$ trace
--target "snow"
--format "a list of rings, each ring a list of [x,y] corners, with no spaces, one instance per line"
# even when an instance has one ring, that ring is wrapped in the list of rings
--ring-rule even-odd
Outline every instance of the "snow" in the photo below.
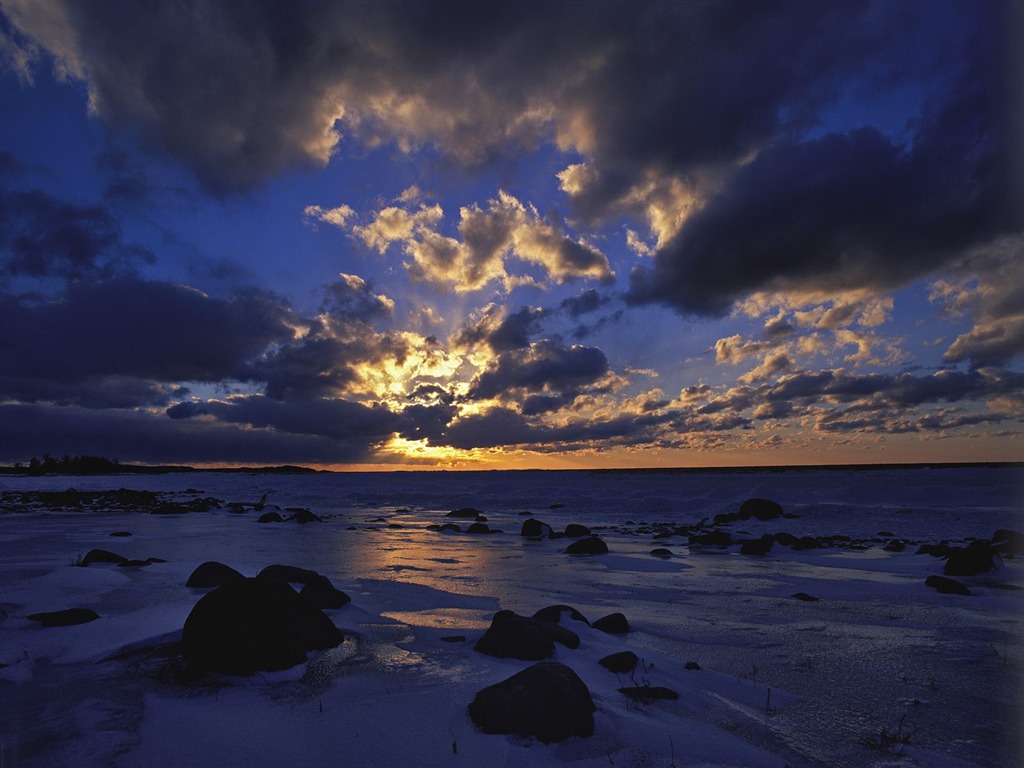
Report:
[[[972,596],[942,595],[924,585],[927,575],[942,574],[942,560],[915,553],[918,544],[989,538],[997,528],[1024,529],[1024,470],[1007,467],[710,473],[524,472],[262,475],[200,473],[155,476],[0,478],[0,491],[142,489],[182,501],[206,496],[253,505],[266,492],[268,505],[309,508],[326,522],[258,524],[253,510],[162,516],[114,511],[0,510],[0,705],[0,746],[4,766],[102,765],[127,766],[704,766],[1016,766],[1024,759],[1019,740],[1024,674],[1024,590],[1024,559],[1006,557],[997,571],[964,579]],[[286,672],[181,683],[171,675],[175,639],[201,592],[183,586],[193,568],[216,559],[252,576],[272,562],[318,570],[352,597],[352,604],[326,612],[347,635],[346,643]],[[507,608],[526,615],[557,602],[574,606],[591,620],[621,610],[633,631],[618,637],[563,619],[582,638],[579,650],[557,646],[554,659],[571,666],[589,687],[597,707],[594,736],[552,744],[476,731],[465,710],[476,692],[525,668],[530,662],[491,658],[472,650],[496,611]],[[765,558],[688,545],[685,536],[655,538],[655,533],[735,510],[749,496],[775,499],[794,517],[723,525],[738,539],[785,531],[798,536],[848,536],[859,548],[795,550],[776,544]],[[589,526],[610,545],[608,555],[574,557],[563,553],[570,539],[526,540],[519,535],[524,510],[558,530],[573,522]],[[464,505],[482,509],[497,534],[440,533],[426,529]],[[27,615],[70,607],[92,608],[102,618],[80,626],[42,628]],[[93,547],[130,557],[166,559],[142,568],[72,565]],[[617,688],[649,682],[678,691],[679,701],[632,703]],[[596,661],[629,648],[644,662],[632,675],[612,675]],[[902,553],[883,549],[892,538],[912,541]],[[667,560],[649,555],[656,546],[673,551]],[[798,591],[820,598],[816,603],[792,599]],[[887,738],[911,735],[906,746]]]

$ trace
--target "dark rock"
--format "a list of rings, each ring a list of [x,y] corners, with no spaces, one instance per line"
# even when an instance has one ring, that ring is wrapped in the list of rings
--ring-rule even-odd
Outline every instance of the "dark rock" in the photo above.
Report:
[[[970,596],[970,591],[967,586],[957,581],[942,576],[932,575],[925,580],[926,586],[930,587],[943,594],[957,594],[966,596]]]
[[[670,549],[664,548],[655,548],[649,553],[653,556],[663,558],[671,558],[673,554]]]
[[[579,637],[573,632],[553,622],[518,615],[508,609],[496,613],[489,628],[474,647],[475,651],[501,658],[515,658],[525,660],[537,660],[549,658],[554,651],[554,642],[558,642],[569,648],[577,648],[580,643]]]
[[[802,601],[807,602],[815,602],[819,601],[819,598],[810,595],[804,592],[799,592],[792,595],[792,598]]]
[[[619,691],[631,700],[647,704],[651,703],[657,700],[679,700],[679,694],[671,689],[659,686],[644,685],[643,686],[619,688]]]
[[[551,526],[535,518],[524,519],[521,530],[521,535],[525,537],[535,538],[550,536],[553,531]]]
[[[639,660],[638,656],[633,652],[628,650],[611,654],[599,660],[599,664],[614,673],[624,673],[631,672],[635,667]]]
[[[773,535],[774,542],[784,546],[791,546],[797,542],[798,540],[796,536],[787,532],[779,532]]]
[[[684,669],[690,671],[701,671],[701,666],[695,661],[689,661],[684,665]]]
[[[617,612],[605,616],[593,622],[592,627],[606,633],[615,634],[625,634],[629,632],[630,628],[626,618],[621,612]]]
[[[248,675],[260,670],[269,671],[287,669],[306,660],[308,651],[333,647],[344,641],[344,635],[327,616],[304,600],[286,583],[272,579],[249,578],[230,582],[201,597],[185,621],[180,648],[191,669],[234,675]]]
[[[778,518],[783,516],[783,509],[781,505],[776,502],[767,499],[755,498],[751,498],[746,500],[742,503],[738,513],[740,517],[739,519],[746,520],[752,517],[763,521]]]
[[[573,538],[583,538],[592,534],[591,530],[586,526],[579,524],[572,523],[567,525],[564,532],[566,537]]]
[[[492,532],[487,524],[482,522],[473,522],[467,529],[467,533],[476,534],[484,534]]]
[[[288,520],[301,524],[305,524],[315,522],[323,522],[322,518],[314,513],[306,509],[300,509],[291,516]]]
[[[774,543],[774,539],[770,534],[766,534],[757,540],[749,540],[741,542],[741,553],[747,555],[765,556],[771,549]]]
[[[884,551],[893,552],[901,552],[905,551],[906,546],[903,542],[896,540],[891,541],[883,547]]]
[[[87,566],[95,563],[112,564],[120,564],[126,562],[128,558],[106,550],[100,549],[92,549],[81,560],[80,565]]]
[[[305,584],[314,579],[321,577],[317,572],[291,565],[273,564],[266,567],[259,572],[256,578],[276,581],[280,581],[290,583],[298,583]]]
[[[439,532],[461,532],[462,528],[458,525],[453,523],[447,523],[442,525],[438,527]]]
[[[532,736],[544,743],[559,742],[571,736],[591,736],[594,729],[593,713],[596,708],[588,689],[572,669],[558,662],[540,662],[501,682],[480,691],[468,706],[469,716],[483,732]]]
[[[128,531],[116,531],[118,532],[113,532],[108,535],[114,537],[131,537],[132,533]]]
[[[568,554],[578,555],[585,554],[589,555],[596,554],[603,554],[608,552],[607,544],[603,540],[596,536],[592,536],[588,538],[581,539],[570,544],[566,550]]]
[[[299,596],[315,607],[321,609],[336,609],[348,604],[352,600],[347,594],[335,588],[327,577],[320,574],[316,574],[307,580],[300,592]]]
[[[1015,530],[1005,529],[997,529],[993,535],[992,539],[993,547],[997,553],[1016,556],[1024,555],[1024,533]]]
[[[729,546],[732,542],[732,537],[727,531],[715,530],[700,534],[694,534],[690,535],[688,540],[691,545],[722,547]]]
[[[944,573],[948,576],[962,576],[975,575],[996,569],[994,558],[996,554],[991,543],[987,541],[979,540],[971,542],[966,548],[952,548],[944,568]]]
[[[565,507],[564,503],[557,502],[549,505],[549,509],[555,510],[556,509],[560,509]]]
[[[469,519],[476,519],[482,514],[478,509],[466,507],[454,510],[446,514],[446,517],[462,518]]]
[[[444,642],[452,643],[465,642],[466,638],[464,635],[452,635],[448,636],[443,636],[439,639]]]
[[[149,559],[144,560],[138,559],[132,559],[119,563],[118,562],[118,567],[145,567],[151,565],[153,561]]]
[[[283,517],[277,512],[264,512],[257,520],[258,523],[277,523],[284,522]]]
[[[919,555],[924,554],[930,555],[934,557],[940,557],[945,558],[949,556],[951,548],[949,546],[946,542],[941,542],[937,544],[924,544],[919,547],[915,554]]]
[[[216,561],[209,561],[201,564],[193,571],[186,583],[188,587],[204,589],[218,587],[229,582],[244,579],[244,575],[231,567]]]
[[[533,614],[533,618],[540,619],[559,624],[563,613],[568,613],[572,620],[582,622],[590,627],[590,623],[584,615],[576,609],[570,606],[561,604],[544,607]]]
[[[153,563],[165,563],[168,561],[162,558],[152,557],[148,557],[145,562],[152,564]]]
[[[98,614],[90,609],[82,608],[71,608],[58,611],[37,613],[26,616],[28,619],[39,623],[44,627],[58,627],[76,625],[90,622],[99,618]]]

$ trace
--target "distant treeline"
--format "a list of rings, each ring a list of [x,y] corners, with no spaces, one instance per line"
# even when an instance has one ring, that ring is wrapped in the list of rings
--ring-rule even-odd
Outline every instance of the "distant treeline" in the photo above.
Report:
[[[94,456],[64,456],[59,458],[44,454],[42,458],[32,457],[26,465],[17,462],[13,467],[13,471],[35,476],[50,474],[92,475],[117,473],[122,471],[118,460]]]
[[[119,474],[159,474],[204,471],[273,474],[288,474],[313,473],[317,470],[291,465],[268,467],[212,468],[197,468],[180,465],[142,465],[122,464],[116,459],[93,456],[65,456],[57,458],[45,453],[42,458],[33,457],[25,464],[19,462],[11,466],[0,466],[0,474],[20,474],[32,476],[53,475],[96,475]]]

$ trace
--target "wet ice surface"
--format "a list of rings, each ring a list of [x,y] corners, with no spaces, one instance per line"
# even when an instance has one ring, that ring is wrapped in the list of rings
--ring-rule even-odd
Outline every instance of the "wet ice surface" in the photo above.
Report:
[[[998,528],[1022,528],[1020,469],[973,469],[707,474],[512,473],[274,476],[194,474],[148,477],[0,478],[0,490],[132,488],[254,504],[265,492],[271,505],[308,508],[326,519],[323,524],[256,524],[254,511],[234,515],[225,509],[186,515],[35,511],[0,516],[0,649],[4,765],[274,765],[438,766],[597,765],[634,766],[1014,766],[1024,759],[1018,741],[1024,661],[1024,593],[1000,587],[1024,584],[1023,560],[1007,558],[997,572],[963,579],[973,596],[941,595],[924,585],[925,577],[942,571],[942,561],[914,553],[917,544],[987,538]],[[175,681],[175,635],[202,592],[183,587],[190,572],[204,560],[220,560],[250,576],[274,562],[319,570],[353,598],[350,606],[327,612],[348,637],[344,644],[288,671],[185,685]],[[571,604],[592,620],[617,610],[626,614],[634,631],[622,638],[570,623],[583,642],[575,652],[558,646],[555,658],[573,667],[591,689],[598,707],[595,736],[552,745],[476,732],[465,711],[475,692],[528,666],[528,662],[492,659],[471,650],[495,611],[508,608],[526,615],[553,603]],[[797,536],[847,535],[866,548],[795,551],[778,545],[764,558],[687,546],[686,537],[653,538],[656,531],[733,511],[748,497],[775,498],[796,518],[730,523],[735,538],[787,531]],[[563,554],[568,540],[527,541],[518,534],[526,511],[560,531],[568,522],[589,525],[609,543],[610,554],[583,558]],[[480,508],[500,534],[475,535],[429,531],[451,508]],[[93,608],[102,619],[75,627],[42,629],[24,616],[74,606]],[[96,546],[133,558],[159,557],[168,561],[137,569],[71,564]],[[627,702],[616,689],[643,681],[675,689],[680,701],[644,705]],[[645,661],[631,681],[600,668],[597,659],[629,647]],[[879,750],[882,731],[910,742]],[[899,553],[882,549],[891,538],[915,542]],[[653,547],[670,548],[669,560],[649,556]],[[794,600],[796,591],[814,595],[817,603]],[[701,672],[683,670],[686,661],[698,661]]]

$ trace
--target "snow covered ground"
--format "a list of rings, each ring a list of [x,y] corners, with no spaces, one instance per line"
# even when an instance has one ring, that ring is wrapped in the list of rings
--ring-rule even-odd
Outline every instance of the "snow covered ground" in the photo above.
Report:
[[[144,489],[176,502],[205,497],[253,505],[267,493],[267,508],[307,507],[325,522],[258,524],[259,512],[222,509],[181,515],[36,509],[18,512],[10,494],[0,508],[0,746],[3,766],[577,766],[1016,766],[1024,763],[1020,734],[1024,705],[1024,558],[1006,557],[995,572],[961,578],[971,596],[940,594],[923,583],[942,570],[943,560],[915,553],[919,544],[990,538],[997,528],[1024,529],[1024,471],[1012,467],[714,473],[515,472],[275,475],[187,474],[156,476],[0,478],[0,491]],[[183,683],[175,677],[177,635],[202,592],[184,586],[194,567],[215,559],[250,575],[275,562],[317,570],[352,597],[350,605],[325,612],[348,635],[344,644],[288,671]],[[582,642],[574,651],[557,644],[554,659],[571,667],[587,684],[597,705],[594,736],[547,745],[521,737],[485,734],[476,730],[465,709],[478,691],[527,667],[531,662],[492,658],[472,650],[496,611],[507,608],[525,615],[559,602],[575,607],[591,620],[621,610],[631,623],[629,635],[609,635],[571,621]],[[777,544],[763,557],[694,546],[672,530],[737,509],[749,497],[773,498],[786,509],[786,519],[736,521],[720,526],[738,539],[778,533],[828,538],[826,546],[801,551]],[[571,522],[590,526],[611,548],[605,555],[571,556],[563,552],[571,539],[526,540],[519,533],[527,511],[559,531]],[[496,534],[436,532],[448,511],[469,505],[483,511]],[[71,607],[91,608],[102,618],[73,627],[43,627],[26,616]],[[133,558],[166,560],[137,568],[73,564],[95,547]],[[677,701],[632,702],[618,688],[647,683],[676,690]],[[597,664],[601,657],[628,648],[643,660],[633,675],[615,675]],[[654,547],[669,548],[670,558],[652,557]]]

